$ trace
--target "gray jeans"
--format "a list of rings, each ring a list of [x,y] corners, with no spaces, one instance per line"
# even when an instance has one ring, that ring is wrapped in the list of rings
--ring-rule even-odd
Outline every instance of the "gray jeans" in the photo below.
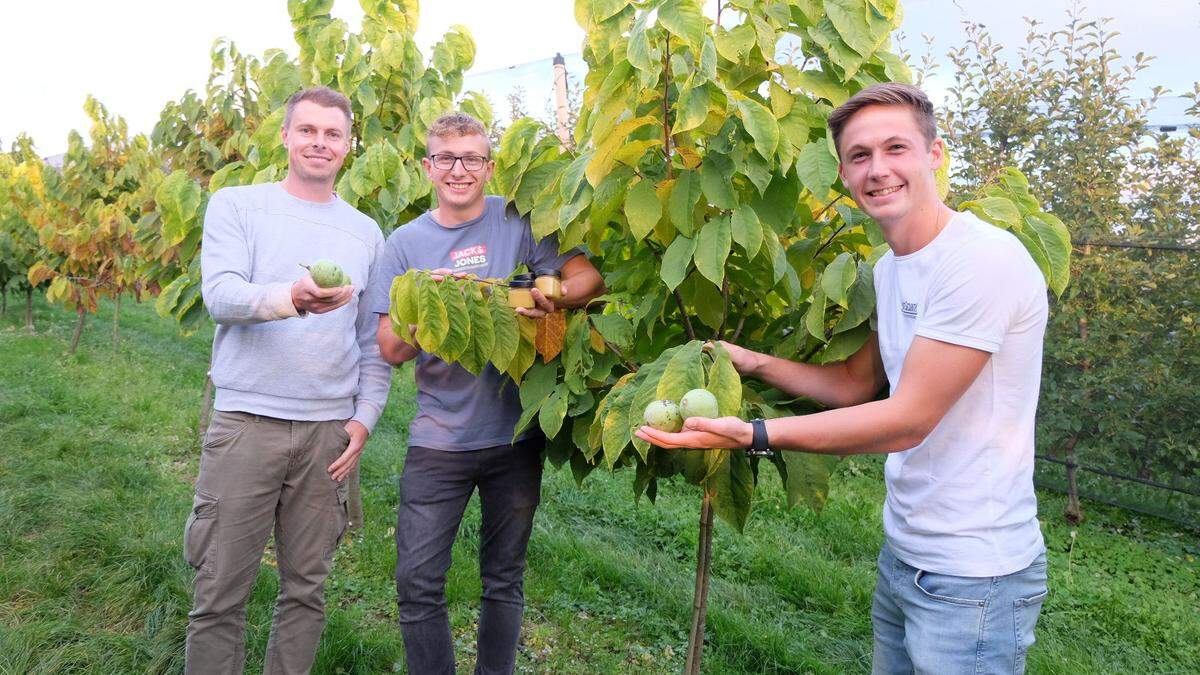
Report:
[[[184,557],[196,570],[193,606],[187,627],[186,672],[206,675],[244,672],[245,604],[259,570],[262,554],[273,527],[280,585],[263,673],[309,673],[324,624],[324,583],[332,564],[333,553],[347,526],[346,484],[334,482],[325,469],[346,449],[349,439],[341,421],[302,422],[276,419],[246,413],[216,411],[205,436],[192,513],[184,528]]]
[[[479,489],[481,509],[479,556],[482,596],[478,626],[476,674],[505,674],[513,672],[523,613],[523,582],[527,547],[540,497],[543,440],[539,438],[468,452],[451,452],[415,446],[409,448],[401,480],[401,496],[396,533],[397,555],[396,576],[400,624],[409,672],[424,675],[442,675],[455,672],[454,652],[445,599],[446,575],[451,563],[451,551],[467,502],[475,488]]]

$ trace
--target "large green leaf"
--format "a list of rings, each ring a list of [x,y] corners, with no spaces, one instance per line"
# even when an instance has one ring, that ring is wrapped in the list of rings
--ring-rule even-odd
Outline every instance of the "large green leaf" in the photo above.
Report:
[[[743,531],[751,509],[755,480],[754,472],[744,452],[728,452],[726,461],[719,467],[705,483],[706,488],[713,492],[713,507],[715,515],[739,531]]]
[[[660,356],[653,361],[640,367],[635,378],[630,386],[633,390],[629,403],[628,414],[628,424],[631,430],[635,430],[644,423],[644,410],[649,403],[658,399],[657,391],[661,378],[674,354],[678,352],[679,348],[673,348],[664,351]],[[646,461],[649,444],[636,437],[630,437],[642,460]]]
[[[698,235],[694,259],[699,272],[719,288],[723,285],[725,271],[725,262],[729,254],[732,242],[730,216],[722,215],[705,224]]]
[[[449,320],[446,307],[439,293],[438,284],[426,275],[420,275],[417,281],[419,309],[420,307],[416,336],[418,342],[422,349],[431,353],[437,353],[440,349],[444,337],[449,329]]]
[[[701,351],[704,343],[698,340],[694,340],[682,346],[672,355],[659,381],[656,391],[655,398],[669,400],[677,402],[684,394],[693,389],[704,387],[704,374],[701,358]]]
[[[672,133],[680,133],[692,130],[700,126],[708,116],[710,105],[710,99],[708,88],[704,86],[697,86],[684,91],[676,105],[676,113],[675,122],[672,128]]]
[[[848,293],[856,278],[857,266],[851,254],[843,252],[836,257],[825,269],[821,276],[821,286],[827,299],[844,308],[849,307]]]
[[[566,383],[558,385],[542,405],[538,417],[540,427],[547,438],[552,439],[557,436],[566,414],[569,398]]]
[[[694,0],[669,0],[658,8],[658,22],[670,32],[679,37],[692,47],[700,48],[705,34],[705,22],[698,3]]]
[[[827,300],[821,284],[814,287],[810,305],[804,316],[804,323],[805,327],[811,335],[823,341],[828,341],[825,335],[824,322],[824,317],[826,304]]]
[[[718,343],[714,343],[710,348],[713,356],[713,364],[709,367],[706,385],[706,389],[716,397],[720,416],[740,416],[742,407],[742,386],[741,379],[735,367],[727,350]]]
[[[668,214],[673,225],[685,236],[692,236],[695,230],[693,222],[693,211],[701,193],[701,187],[699,178],[694,171],[684,170],[679,172],[668,199]]]
[[[731,181],[734,169],[732,161],[724,153],[710,152],[704,159],[699,169],[701,187],[704,195],[712,205],[725,209],[733,209],[737,204],[736,197]]]
[[[447,316],[446,331],[439,348],[436,352],[441,359],[448,361],[457,360],[469,344],[471,338],[470,323],[470,317],[460,285],[451,280],[436,284]]]
[[[732,237],[745,251],[748,258],[753,259],[758,253],[763,243],[763,229],[756,212],[751,206],[742,204],[738,206],[733,212],[731,219]]]
[[[779,142],[779,126],[771,111],[753,99],[742,99],[737,102],[737,110],[747,131],[754,140],[755,150],[763,157],[769,159],[773,157]]]
[[[1046,254],[1050,270],[1048,277],[1048,285],[1054,294],[1061,297],[1070,280],[1070,265],[1071,243],[1068,228],[1056,217],[1046,212],[1035,215],[1026,215],[1025,221],[1029,229],[1033,230],[1040,239]]]
[[[633,389],[629,384],[631,380],[622,378],[612,387],[605,399],[604,414],[602,425],[602,443],[605,460],[609,467],[613,467],[631,438],[631,428],[628,422],[629,401],[632,397]]]
[[[662,206],[652,184],[646,180],[640,180],[628,193],[625,206],[625,214],[630,226],[631,231],[637,240],[641,240],[652,231],[662,214]]]
[[[474,283],[469,283],[465,285],[465,296],[470,313],[471,339],[468,349],[471,353],[469,362],[476,367],[467,369],[477,375],[488,362],[495,350],[495,334],[494,323],[487,303],[478,285]],[[468,357],[464,354],[463,360],[464,364],[468,363]]]
[[[851,329],[861,324],[869,318],[874,309],[875,301],[872,266],[865,261],[857,263],[857,270],[854,282],[847,294],[847,308],[833,328],[835,335]]]
[[[838,160],[830,151],[826,141],[822,139],[807,144],[801,151],[796,162],[797,173],[802,183],[812,194],[816,199],[824,199],[828,194],[831,187],[837,179],[838,169]]]
[[[787,472],[785,486],[789,506],[793,507],[802,502],[814,510],[820,510],[827,500],[829,479],[838,460],[836,456],[799,452],[785,451],[781,453]]]
[[[686,276],[697,246],[696,240],[682,236],[677,236],[672,242],[664,253],[660,272],[660,277],[664,282],[669,290],[675,290]]]
[[[520,342],[520,334],[516,315],[499,294],[494,294],[488,305],[488,309],[491,317],[494,335],[494,344],[493,351],[489,359],[498,370],[505,372],[517,353]]]

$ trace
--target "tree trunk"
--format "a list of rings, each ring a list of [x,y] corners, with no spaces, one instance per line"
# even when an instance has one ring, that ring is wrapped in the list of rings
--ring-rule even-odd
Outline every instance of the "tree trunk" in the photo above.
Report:
[[[76,352],[84,326],[86,315],[85,311],[82,305],[77,305],[77,321],[70,347],[69,352],[70,355],[74,355]]]
[[[0,315],[7,315],[7,301],[8,295],[7,290],[7,284],[0,291]]]
[[[209,424],[212,409],[213,387],[210,370],[206,375],[202,397],[202,401],[198,424],[198,436],[202,444],[205,432]]]
[[[31,333],[34,332],[33,317],[33,291],[32,287],[29,287],[26,292],[25,325],[26,330]]]
[[[1067,521],[1073,525],[1082,522],[1084,517],[1079,500],[1077,482],[1077,470],[1078,466],[1075,461],[1075,448],[1079,439],[1078,433],[1068,441],[1065,449],[1068,490],[1068,504],[1064,514]]]
[[[113,332],[113,352],[119,352],[120,336],[120,323],[119,325],[121,297],[119,293],[114,296]]]
[[[348,504],[349,525],[350,529],[355,530],[359,529],[363,524],[364,520],[361,495],[360,482],[361,458],[360,462],[355,466],[348,478],[349,499]]]
[[[705,630],[708,592],[710,583],[713,522],[712,493],[706,490],[702,501],[700,515],[700,524],[694,597],[692,626],[689,637],[688,652],[684,675],[698,675],[701,671],[701,664]]]

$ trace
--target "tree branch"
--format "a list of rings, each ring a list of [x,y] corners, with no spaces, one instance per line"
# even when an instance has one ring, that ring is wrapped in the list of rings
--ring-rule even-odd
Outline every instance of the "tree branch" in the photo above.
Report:
[[[681,296],[677,289],[672,292],[685,323],[685,330],[690,340],[696,340],[696,335],[693,326],[687,313]]]

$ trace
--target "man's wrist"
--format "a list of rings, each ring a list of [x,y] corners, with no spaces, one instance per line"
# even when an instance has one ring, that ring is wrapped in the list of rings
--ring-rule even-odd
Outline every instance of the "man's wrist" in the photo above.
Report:
[[[739,441],[741,443],[741,447],[748,448],[752,447],[753,443],[754,427],[753,422],[745,422],[744,425],[743,432],[740,436]]]

